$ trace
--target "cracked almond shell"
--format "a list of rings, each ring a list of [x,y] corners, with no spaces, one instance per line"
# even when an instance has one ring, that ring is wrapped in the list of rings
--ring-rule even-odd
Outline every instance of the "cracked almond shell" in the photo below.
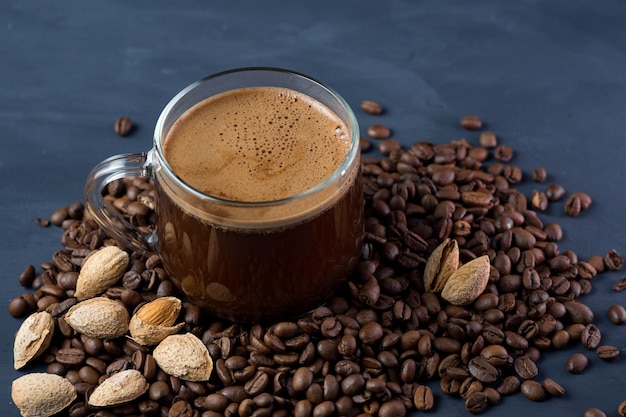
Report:
[[[428,259],[425,267],[423,279],[424,283],[424,289],[429,292],[441,292],[449,278],[457,269],[459,264],[459,251],[458,242],[454,239],[448,238],[435,248]]]
[[[42,354],[49,347],[54,331],[55,325],[53,316],[45,311],[41,311],[33,314],[26,318],[18,330],[15,337],[13,350],[14,362],[14,367],[16,370],[22,368],[31,360]]]

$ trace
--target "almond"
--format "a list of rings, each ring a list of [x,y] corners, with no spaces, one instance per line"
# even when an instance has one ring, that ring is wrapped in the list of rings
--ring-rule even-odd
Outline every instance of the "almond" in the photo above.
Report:
[[[132,317],[130,321],[129,328],[131,338],[141,345],[156,345],[168,336],[178,332],[184,325],[184,323],[174,324],[180,312],[182,303],[177,297],[162,297],[147,303],[140,307]]]
[[[54,374],[40,373],[31,373],[23,376],[13,381],[11,391],[11,397],[23,417],[48,417],[56,414],[71,404],[77,397],[76,390],[69,380],[60,376]]]
[[[189,381],[205,381],[210,378],[213,368],[213,362],[208,350],[201,340],[191,333],[187,333],[182,335],[170,335],[160,342],[153,352],[153,356],[158,366],[168,374]]]
[[[149,385],[141,372],[133,369],[118,372],[106,379],[94,389],[88,400],[88,405],[96,407],[105,407],[118,405],[126,403],[138,398],[149,389]]]
[[[485,289],[489,281],[490,273],[490,263],[488,255],[484,255],[476,258],[465,264],[458,269],[450,276],[441,293],[442,298],[454,305],[466,305],[474,301]]]
[[[104,297],[98,297],[82,301],[70,308],[65,315],[65,321],[76,331],[86,336],[103,339],[120,337],[127,333],[130,319],[129,313],[125,306],[121,302]]]
[[[33,314],[26,318],[18,330],[15,337],[14,344],[14,369],[19,369],[26,365],[27,362],[43,353],[49,346],[54,332],[55,324],[53,316],[49,312],[41,311]]]
[[[84,299],[93,297],[102,293],[121,278],[127,269],[129,262],[129,254],[116,246],[108,246],[100,249],[89,256],[82,265],[76,285],[75,297],[79,299]]]
[[[457,270],[459,263],[459,249],[457,240],[448,238],[437,247],[431,254],[426,264],[423,278],[425,290],[429,292],[441,292],[450,276]]]

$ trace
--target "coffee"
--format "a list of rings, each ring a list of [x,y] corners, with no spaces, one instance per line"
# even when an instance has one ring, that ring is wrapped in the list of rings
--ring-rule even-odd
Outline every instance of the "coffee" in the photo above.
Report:
[[[205,310],[233,320],[256,320],[292,315],[317,306],[347,279],[358,261],[363,231],[363,198],[356,163],[347,170],[345,183],[312,193],[308,190],[327,180],[344,161],[350,146],[350,132],[344,122],[327,107],[307,95],[286,88],[256,87],[228,91],[209,98],[191,108],[176,121],[168,133],[163,147],[164,157],[175,173],[189,185],[205,194],[229,201],[261,203],[245,216],[239,216],[237,206],[206,203],[201,212],[190,210],[184,199],[167,190],[167,180],[157,173],[156,178],[163,186],[157,187],[156,226],[161,234],[158,247],[167,271],[176,285]],[[262,203],[286,199],[309,192],[302,202],[269,206]],[[199,266],[190,270],[189,265]]]
[[[175,173],[188,184],[206,194],[225,199],[248,202],[272,201],[290,197],[310,189],[330,177],[346,157],[350,146],[348,129],[341,119],[320,102],[302,93],[285,88],[265,87],[253,87],[228,91],[206,99],[190,109],[175,122],[167,135],[163,148],[165,158]]]

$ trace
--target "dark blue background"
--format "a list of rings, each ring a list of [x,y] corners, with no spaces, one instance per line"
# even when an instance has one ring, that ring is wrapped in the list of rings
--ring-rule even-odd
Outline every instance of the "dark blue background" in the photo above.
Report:
[[[4,0],[0,5],[0,282],[2,286],[0,330],[0,415],[19,415],[10,398],[10,383],[21,374],[12,368],[13,334],[21,323],[7,315],[8,301],[25,291],[16,282],[25,265],[49,261],[53,252],[60,248],[60,229],[37,227],[35,218],[48,216],[57,208],[82,199],[84,180],[95,163],[115,153],[146,151],[151,145],[152,130],[159,113],[172,96],[188,84],[211,73],[243,66],[278,66],[306,73],[337,89],[356,110],[363,130],[371,123],[382,122],[392,126],[395,138],[407,144],[423,139],[438,143],[462,137],[477,145],[477,134],[461,130],[457,119],[468,112],[482,116],[501,141],[517,150],[513,163],[521,166],[527,178],[522,187],[527,193],[540,186],[529,181],[530,170],[541,165],[548,170],[550,182],[558,181],[569,191],[585,191],[595,200],[590,210],[573,220],[562,215],[562,203],[554,204],[541,218],[562,223],[566,233],[560,248],[575,250],[582,259],[614,248],[626,255],[624,164],[626,153],[626,3],[622,1],[419,1],[415,0],[375,1],[185,1],[145,0],[93,2]],[[545,355],[540,362],[540,378],[553,377],[567,389],[567,396],[535,404],[516,394],[483,415],[582,416],[583,410],[594,405],[615,416],[617,404],[626,399],[626,356],[608,365],[589,352],[590,367],[580,376],[565,373],[565,358],[582,347],[578,346]],[[609,304],[626,302],[626,294],[611,292],[610,287],[625,271],[600,275],[584,301],[593,307],[605,343],[616,345],[626,354],[626,326],[611,325],[605,313]],[[466,416],[462,401],[439,395],[434,415]],[[132,137],[122,138],[112,133],[114,120],[128,114],[139,125]],[[389,111],[376,119],[357,110],[361,99],[378,99]]]

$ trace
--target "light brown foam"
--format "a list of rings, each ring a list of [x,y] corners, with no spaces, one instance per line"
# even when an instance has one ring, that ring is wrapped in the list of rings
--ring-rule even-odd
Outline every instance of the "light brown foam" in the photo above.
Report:
[[[229,91],[207,99],[195,105],[176,121],[167,136],[163,148],[165,158],[174,171],[183,181],[206,194],[229,200],[252,202],[271,201],[289,197],[305,191],[322,182],[334,173],[345,158],[350,146],[350,136],[346,125],[329,109],[309,96],[289,89],[270,87],[255,87]]]

